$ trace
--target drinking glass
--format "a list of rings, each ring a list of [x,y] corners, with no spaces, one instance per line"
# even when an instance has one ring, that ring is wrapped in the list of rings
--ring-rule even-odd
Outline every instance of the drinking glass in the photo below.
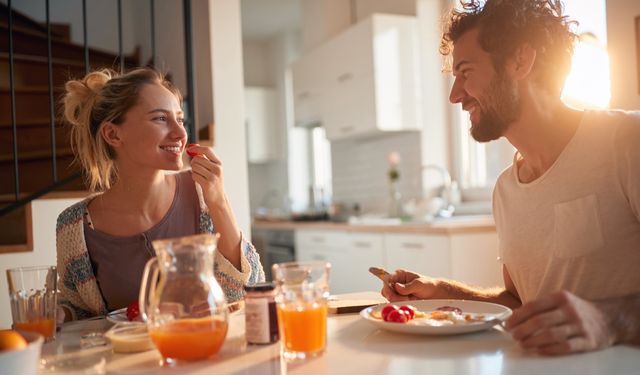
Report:
[[[329,274],[331,266],[328,262],[288,262],[273,265],[273,278],[277,287],[276,296],[277,310],[281,341],[281,351],[284,359],[302,359],[316,356],[322,354],[326,348],[327,306],[327,301],[329,294]]]
[[[13,327],[17,330],[29,331],[41,334],[47,342],[55,339],[56,323],[57,283],[57,274],[55,266],[38,266],[34,267],[20,267],[6,270],[13,322]]]

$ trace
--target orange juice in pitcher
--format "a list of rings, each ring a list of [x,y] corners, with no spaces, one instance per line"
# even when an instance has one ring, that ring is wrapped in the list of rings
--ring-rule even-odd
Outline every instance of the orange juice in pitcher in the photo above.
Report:
[[[140,293],[140,313],[147,326],[151,339],[163,358],[163,364],[174,364],[184,361],[195,361],[209,358],[215,355],[223,345],[228,329],[228,313],[225,296],[214,276],[213,260],[218,237],[208,234],[203,234],[173,239],[152,241],[158,257],[149,260],[145,268]]]
[[[227,321],[210,317],[202,319],[187,319],[175,320],[149,332],[151,339],[163,357],[167,359],[182,361],[191,361],[210,357],[218,352],[224,341],[228,327]]]

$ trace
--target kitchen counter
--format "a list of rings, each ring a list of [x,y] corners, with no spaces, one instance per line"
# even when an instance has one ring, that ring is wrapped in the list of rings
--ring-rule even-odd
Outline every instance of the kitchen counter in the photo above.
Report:
[[[439,219],[432,223],[427,223],[413,222],[398,224],[366,224],[366,222],[361,224],[339,223],[324,221],[298,222],[290,221],[277,221],[253,220],[252,227],[257,229],[294,230],[298,229],[323,230],[335,230],[351,232],[376,232],[410,234],[446,234],[495,232],[495,223],[492,216],[488,215],[477,215],[475,216],[455,216],[449,219]]]

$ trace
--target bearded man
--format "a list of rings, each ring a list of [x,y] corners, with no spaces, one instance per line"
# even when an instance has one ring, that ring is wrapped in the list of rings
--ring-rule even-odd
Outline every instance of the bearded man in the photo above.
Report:
[[[443,298],[480,300],[502,304],[516,309],[505,325],[523,348],[550,355],[601,349],[617,343],[640,345],[640,113],[616,111],[581,111],[566,106],[559,98],[570,67],[576,35],[571,31],[573,23],[562,14],[562,4],[557,0],[461,0],[463,10],[451,12],[441,42],[441,53],[449,58],[455,79],[449,98],[452,103],[460,103],[470,116],[472,137],[481,143],[504,137],[517,149],[512,165],[501,174],[494,189],[493,209],[499,241],[499,258],[503,265],[504,288],[478,289],[450,280],[436,279],[403,270],[394,272],[391,287],[385,286],[381,293],[390,300]]]

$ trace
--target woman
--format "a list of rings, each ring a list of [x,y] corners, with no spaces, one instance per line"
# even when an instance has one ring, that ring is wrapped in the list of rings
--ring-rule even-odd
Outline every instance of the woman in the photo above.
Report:
[[[220,233],[215,262],[216,276],[230,302],[242,298],[242,285],[264,281],[264,273],[256,250],[241,234],[223,187],[222,164],[211,148],[196,145],[189,148],[190,153],[198,154],[191,160],[191,170],[168,174],[166,170],[179,171],[183,168],[182,156],[187,140],[179,91],[159,73],[149,68],[141,68],[122,75],[109,70],[94,71],[80,80],[66,82],[66,94],[63,101],[65,119],[72,125],[71,142],[76,159],[83,166],[90,190],[98,193],[68,208],[57,219],[57,261],[61,282],[59,304],[64,312],[65,321],[103,314],[126,306],[137,299],[144,264],[155,255],[151,240],[214,232]]]

